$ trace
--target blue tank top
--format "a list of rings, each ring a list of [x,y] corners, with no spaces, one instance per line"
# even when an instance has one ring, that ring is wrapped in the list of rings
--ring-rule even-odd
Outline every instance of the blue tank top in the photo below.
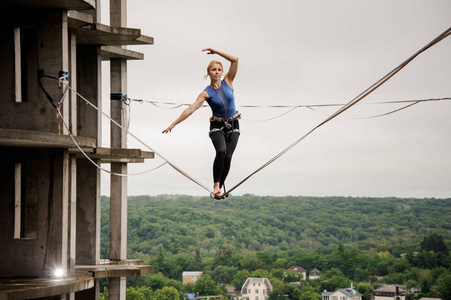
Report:
[[[214,116],[224,119],[227,119],[231,117],[236,114],[235,100],[234,95],[234,90],[230,88],[230,87],[223,79],[221,82],[221,86],[219,89],[215,89],[209,86],[205,87],[205,91],[207,91],[209,97],[207,101],[211,109]]]

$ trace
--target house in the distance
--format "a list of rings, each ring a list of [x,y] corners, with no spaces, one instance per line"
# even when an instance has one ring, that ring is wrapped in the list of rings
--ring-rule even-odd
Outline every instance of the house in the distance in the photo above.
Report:
[[[321,273],[318,269],[314,268],[314,269],[310,271],[309,275],[309,279],[319,279],[321,277]]]
[[[351,284],[351,288],[341,289],[331,292],[324,291],[322,294],[322,300],[362,300],[362,294],[354,289],[352,285]]]
[[[374,295],[371,300],[401,300],[405,300],[405,295],[407,290],[406,286],[392,285],[385,285],[375,290],[374,291]]]
[[[183,285],[190,283],[194,284],[203,274],[203,272],[201,271],[186,271],[182,273],[182,275],[183,281],[182,279]]]
[[[285,272],[285,276],[287,271],[295,271],[302,274],[302,279],[304,279],[304,281],[307,277],[307,272],[303,267],[299,266],[292,266],[289,268],[284,270]]]
[[[249,300],[264,300],[269,298],[269,294],[274,290],[268,278],[248,278],[245,282],[242,287],[241,292],[242,297],[246,298]]]
[[[229,297],[231,299],[235,299],[236,297],[237,292],[238,292],[236,288],[234,286],[230,285],[225,285],[224,288],[226,292],[226,293]]]

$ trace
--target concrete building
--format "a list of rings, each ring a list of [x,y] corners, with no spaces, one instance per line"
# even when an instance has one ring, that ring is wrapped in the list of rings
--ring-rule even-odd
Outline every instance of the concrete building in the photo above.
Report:
[[[127,176],[111,176],[110,231],[109,258],[100,259],[100,166],[105,163],[111,164],[111,172],[127,175],[127,163],[142,162],[147,158],[153,158],[153,153],[135,149],[127,149],[126,131],[118,126],[111,125],[111,148],[102,147],[101,60],[110,61],[111,76],[111,117],[120,125],[126,118],[123,97],[127,90],[127,59],[143,59],[143,54],[125,49],[121,45],[142,44],[153,44],[153,38],[141,34],[140,30],[126,27],[126,0],[110,0],[110,26],[100,23],[100,0],[1,0],[0,5],[2,16],[0,23],[0,60],[2,68],[0,75],[1,104],[0,115],[0,256],[0,299],[58,298],[65,299],[99,299],[99,278],[109,278],[110,299],[125,299],[126,278],[152,272],[152,266],[144,266],[141,261],[127,260]]]
[[[243,285],[241,291],[241,297],[250,300],[263,300],[268,299],[270,294],[274,290],[268,278],[248,278]]]

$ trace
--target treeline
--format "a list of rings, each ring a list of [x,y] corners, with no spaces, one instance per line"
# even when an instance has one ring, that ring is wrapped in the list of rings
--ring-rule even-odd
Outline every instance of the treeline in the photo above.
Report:
[[[170,286],[181,294],[196,288],[179,286],[182,271],[203,270],[217,287],[230,283],[239,289],[248,276],[269,277],[280,294],[295,293],[291,299],[305,299],[308,291],[309,299],[318,299],[321,291],[349,287],[350,282],[359,283],[364,294],[372,292],[371,276],[384,276],[384,282],[422,288],[423,293],[437,295],[442,277],[451,276],[449,250],[451,239],[451,199],[352,198],[334,197],[261,197],[248,195],[216,201],[206,197],[175,196],[141,196],[129,197],[128,230],[128,257],[143,259],[145,263],[154,265],[155,274],[138,279],[128,279],[129,284],[134,289],[140,287],[155,292],[150,281],[161,275],[167,279],[166,292]],[[305,281],[301,288],[294,290],[284,282],[283,269],[295,265],[304,267],[309,273],[315,267],[323,272],[322,280]],[[108,198],[102,197],[102,255],[108,258]]]

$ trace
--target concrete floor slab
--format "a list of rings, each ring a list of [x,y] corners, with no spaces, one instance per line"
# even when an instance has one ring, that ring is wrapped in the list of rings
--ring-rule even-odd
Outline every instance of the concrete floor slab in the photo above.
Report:
[[[95,281],[93,277],[87,277],[88,275],[84,277],[58,278],[0,278],[0,300],[9,299],[26,299],[47,297],[72,293],[92,288]]]

